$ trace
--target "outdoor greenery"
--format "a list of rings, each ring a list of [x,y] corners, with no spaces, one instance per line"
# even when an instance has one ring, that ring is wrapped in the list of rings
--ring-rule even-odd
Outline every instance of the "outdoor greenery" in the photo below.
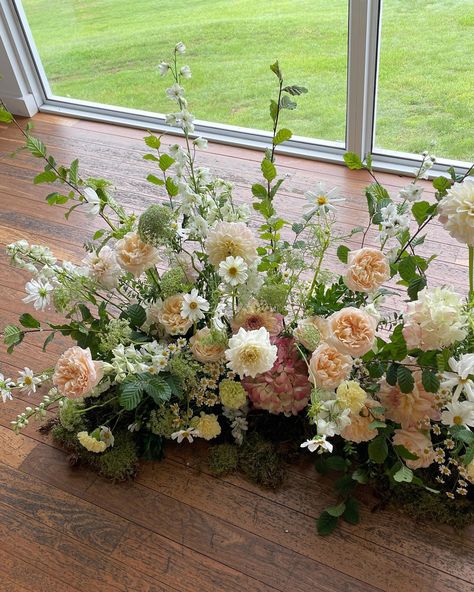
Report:
[[[344,141],[345,121],[348,10],[346,0],[275,0],[270,3],[263,0],[177,0],[173,3],[156,0],[133,0],[133,11],[128,0],[22,0],[53,92],[58,95],[164,113],[167,101],[159,91],[155,66],[168,48],[181,39],[190,49],[188,61],[193,73],[193,99],[202,119],[240,126],[267,129],[265,98],[271,90],[265,75],[265,65],[278,58],[283,67],[310,89],[312,97],[301,102],[299,113],[293,115],[292,124],[295,134],[335,141]],[[474,47],[474,5],[471,0],[387,0],[384,4],[378,113],[377,145],[392,150],[419,152],[428,148],[437,155],[470,160],[474,151],[474,138],[471,132],[474,106],[474,90],[471,76]],[[207,74],[210,62],[213,70],[212,78]]]

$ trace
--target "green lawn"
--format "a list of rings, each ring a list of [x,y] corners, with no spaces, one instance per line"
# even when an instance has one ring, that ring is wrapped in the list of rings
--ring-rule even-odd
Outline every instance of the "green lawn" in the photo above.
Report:
[[[58,95],[158,112],[169,112],[171,105],[164,95],[165,84],[154,67],[180,39],[188,46],[186,61],[194,73],[187,85],[192,112],[201,119],[263,129],[269,128],[268,100],[273,91],[274,79],[267,67],[277,57],[290,82],[307,85],[311,93],[300,98],[298,111],[287,114],[288,122],[295,134],[336,141],[344,139],[345,122],[347,30],[347,1],[343,0],[178,0],[172,2],[161,0],[22,0],[53,92]],[[378,110],[377,146],[416,153],[430,147],[436,155],[469,160],[474,157],[474,87],[472,74],[474,55],[474,2],[470,0],[385,0],[384,5]]]

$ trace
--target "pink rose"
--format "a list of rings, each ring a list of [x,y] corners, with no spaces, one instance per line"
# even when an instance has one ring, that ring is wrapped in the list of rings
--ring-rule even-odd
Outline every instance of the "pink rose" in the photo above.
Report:
[[[352,358],[326,343],[321,343],[313,353],[309,364],[310,372],[310,380],[319,388],[328,390],[337,388],[341,383],[349,377],[352,367]]]
[[[348,256],[348,266],[344,280],[350,290],[369,293],[377,290],[390,276],[390,268],[389,263],[385,255],[378,249],[366,247],[362,249],[350,252]]]
[[[406,460],[406,465],[412,469],[425,468],[431,465],[434,461],[435,455],[430,437],[423,432],[413,427],[406,429],[396,429],[393,436],[392,441],[394,445],[401,445],[419,458],[415,460]]]
[[[364,311],[353,307],[348,307],[332,314],[328,319],[330,335],[327,342],[336,347],[341,353],[357,357],[362,356],[372,349],[375,339],[376,319]]]
[[[83,349],[77,346],[73,346],[64,352],[57,362],[53,376],[53,383],[58,389],[60,393],[70,398],[80,398],[90,393],[95,386],[99,383],[103,376],[103,362],[92,360],[90,349]]]

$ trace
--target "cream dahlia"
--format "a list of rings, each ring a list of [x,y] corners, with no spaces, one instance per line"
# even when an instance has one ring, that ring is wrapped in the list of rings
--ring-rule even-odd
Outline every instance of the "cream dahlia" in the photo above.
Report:
[[[243,377],[248,376],[254,377],[258,374],[266,372],[272,368],[277,356],[277,347],[270,342],[270,335],[263,326],[261,329],[248,331],[242,328],[229,341],[228,348],[225,352],[225,356],[228,361],[227,364],[231,370]]]
[[[255,408],[262,409],[274,414],[283,413],[287,416],[298,414],[307,405],[311,391],[311,385],[309,381],[308,372],[306,364],[300,356],[294,339],[289,337],[282,337],[271,340],[277,347],[277,359],[270,370],[253,378],[245,378],[242,382]]]
[[[231,326],[233,333],[237,332],[241,327],[249,331],[259,329],[263,327],[268,331],[271,336],[276,336],[283,330],[283,317],[282,315],[271,310],[260,307],[257,302],[252,302],[247,306],[240,310],[231,322]]]
[[[439,214],[439,219],[441,223],[453,238],[462,243],[473,246],[474,244],[474,178],[467,176],[462,183],[455,183],[448,191],[446,195],[439,203],[438,208]]]
[[[108,246],[106,245],[98,252],[89,253],[83,261],[88,271],[88,275],[98,283],[108,290],[111,290],[116,287],[119,278],[122,272],[121,268],[118,264],[115,252]]]
[[[235,257],[241,257],[247,265],[251,265],[257,258],[257,244],[254,236],[250,229],[243,222],[219,222],[209,233],[205,245],[210,263],[217,267],[230,256]]]

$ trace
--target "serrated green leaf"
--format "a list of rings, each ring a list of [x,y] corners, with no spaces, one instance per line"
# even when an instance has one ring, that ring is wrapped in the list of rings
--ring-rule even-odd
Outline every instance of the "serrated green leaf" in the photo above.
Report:
[[[142,385],[140,381],[134,380],[126,380],[120,385],[119,390],[119,402],[122,407],[129,411],[135,409],[141,401],[143,394]]]
[[[99,229],[101,230],[96,231],[93,236],[92,238],[94,241],[99,239],[100,238],[105,234],[105,230],[103,229]]]
[[[285,128],[281,128],[276,134],[274,138],[273,143],[274,145],[278,145],[286,141],[290,140],[292,136],[292,132],[289,129]]]
[[[347,264],[348,259],[348,255],[350,251],[349,247],[348,247],[344,245],[340,245],[337,249],[337,256],[342,263]]]
[[[352,170],[357,170],[362,169],[365,167],[364,166],[361,159],[356,153],[352,152],[348,152],[343,155],[344,163],[345,161],[347,167]]]
[[[413,375],[410,369],[403,365],[399,365],[397,369],[397,380],[399,388],[402,393],[412,393],[414,386],[414,380]]]
[[[159,165],[160,169],[164,172],[174,164],[174,159],[167,154],[165,153],[160,156],[159,161]]]
[[[72,185],[77,186],[78,182],[78,171],[79,161],[80,160],[76,159],[71,162],[71,164],[69,170],[69,181]]]
[[[162,377],[158,376],[154,376],[145,382],[143,387],[145,392],[153,399],[156,404],[167,402],[171,397],[172,392],[169,385]]]
[[[412,482],[413,478],[413,472],[410,468],[405,465],[404,465],[393,475],[393,479],[397,482],[405,482],[409,483]]]
[[[340,504],[326,508],[325,511],[329,514],[334,517],[338,517],[342,515],[344,512],[346,508],[346,504],[342,501]]]
[[[407,292],[408,295],[411,300],[416,300],[420,291],[426,286],[426,281],[423,277],[419,276],[415,276],[412,280],[410,280]]]
[[[54,331],[52,332],[51,332],[45,340],[42,347],[42,351],[45,352],[47,348],[47,347],[53,340],[55,336],[56,332]]]
[[[11,123],[14,119],[12,114],[3,107],[0,107],[0,122],[5,123]]]
[[[449,430],[452,435],[455,439],[464,443],[470,446],[470,445],[474,444],[474,432],[467,428],[463,426],[459,426],[450,426]]]
[[[280,69],[278,59],[276,62],[270,65],[270,68],[273,73],[278,77],[279,81],[282,81],[282,73]]]
[[[448,178],[443,176],[440,176],[433,179],[432,184],[435,189],[439,192],[445,194],[447,190],[451,187],[452,183],[452,180]]]
[[[436,393],[439,389],[440,385],[440,381],[437,375],[432,371],[428,369],[423,369],[422,374],[422,382],[424,389],[428,392]]]
[[[288,95],[283,95],[280,100],[280,108],[283,109],[293,110],[296,109],[297,105],[296,101],[292,101]]]
[[[291,86],[287,86],[282,89],[283,92],[286,92],[293,96],[298,96],[304,94],[308,92],[308,89],[305,87],[297,85],[289,85]]]
[[[36,186],[36,184],[49,183],[53,183],[58,177],[56,173],[51,170],[47,170],[40,173],[34,177],[33,182]]]
[[[369,442],[368,449],[369,458],[373,462],[377,464],[382,464],[386,460],[388,453],[388,446],[385,437],[380,435],[374,439]]]
[[[277,103],[273,100],[271,100],[270,105],[270,114],[273,121],[275,122],[277,118],[279,108]]]
[[[263,185],[257,183],[253,185],[252,186],[252,194],[256,197],[262,199],[264,199],[268,197],[268,195],[267,191]]]
[[[317,521],[317,531],[319,535],[324,536],[331,534],[335,529],[338,522],[338,517],[332,516],[327,512],[322,512]]]
[[[417,269],[416,265],[416,261],[415,257],[409,255],[402,258],[399,263],[398,268],[398,272],[401,278],[409,283],[413,278],[417,277],[416,270]]]
[[[143,155],[143,159],[146,160],[155,162],[159,162],[160,160],[158,157],[150,153],[146,153],[148,154]]]
[[[26,146],[32,155],[38,158],[46,158],[47,153],[46,151],[46,147],[41,140],[32,136],[28,135],[26,143]]]
[[[145,137],[144,140],[147,146],[154,149],[159,149],[161,145],[161,139],[156,136],[152,134],[150,135]]]
[[[262,161],[261,166],[261,168],[263,175],[266,180],[270,182],[275,178],[277,173],[276,170],[275,166],[271,161],[266,158]]]
[[[147,181],[148,181],[156,185],[162,186],[165,184],[164,180],[160,179],[154,175],[152,174],[150,174],[146,176]]]
[[[350,524],[354,525],[359,523],[360,519],[359,512],[359,505],[357,501],[354,497],[351,497],[346,500],[346,507],[344,512],[342,516],[344,520]]]
[[[3,331],[3,337],[4,343],[8,348],[8,353],[12,353],[11,352],[15,346],[20,344],[24,337],[24,332],[18,327],[14,325],[7,325]]]
[[[421,201],[414,203],[411,210],[414,217],[418,224],[420,225],[425,221],[428,216],[427,212],[430,207],[430,203],[426,201]]]
[[[175,182],[170,178],[172,177],[168,177],[165,184],[167,192],[169,196],[174,197],[178,194],[179,189]]]
[[[142,326],[146,319],[146,314],[145,310],[141,305],[137,304],[131,304],[120,316],[120,318],[124,318],[129,320],[130,326],[133,328],[138,328]]]
[[[41,325],[39,321],[32,316],[32,315],[28,313],[25,313],[20,316],[19,321],[22,326],[26,328],[40,328]]]

